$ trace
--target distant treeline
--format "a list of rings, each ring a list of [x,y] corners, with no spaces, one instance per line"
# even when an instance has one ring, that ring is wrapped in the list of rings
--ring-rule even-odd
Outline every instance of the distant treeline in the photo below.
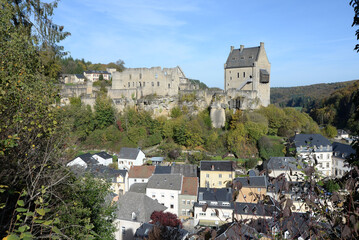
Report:
[[[107,64],[97,63],[93,63],[89,61],[85,61],[85,59],[73,59],[70,55],[70,57],[60,59],[61,73],[70,74],[83,74],[84,70],[85,71],[91,70],[106,71],[106,68],[116,68],[117,71],[122,71],[126,68],[124,66],[125,62],[122,60],[118,60],[115,62],[111,62]]]

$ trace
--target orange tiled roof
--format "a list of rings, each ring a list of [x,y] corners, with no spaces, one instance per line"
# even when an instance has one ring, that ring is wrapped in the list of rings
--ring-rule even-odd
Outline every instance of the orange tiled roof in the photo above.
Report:
[[[196,177],[183,177],[182,193],[180,194],[185,195],[197,195],[198,185],[198,178]]]
[[[141,166],[132,166],[129,171],[128,177],[131,178],[149,178],[153,174],[155,170],[155,166],[150,166],[145,165]]]

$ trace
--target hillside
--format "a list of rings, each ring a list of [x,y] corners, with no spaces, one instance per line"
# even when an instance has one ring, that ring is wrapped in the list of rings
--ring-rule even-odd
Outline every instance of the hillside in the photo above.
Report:
[[[271,103],[283,107],[298,107],[309,108],[313,107],[313,101],[317,101],[325,98],[329,96],[336,91],[346,87],[352,84],[358,80],[354,80],[350,81],[331,83],[326,83],[303,86],[293,87],[287,87],[271,88]]]

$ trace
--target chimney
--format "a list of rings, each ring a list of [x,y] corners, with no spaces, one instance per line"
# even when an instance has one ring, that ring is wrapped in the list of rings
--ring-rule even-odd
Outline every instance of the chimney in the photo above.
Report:
[[[230,49],[231,53],[234,49],[234,46],[231,46]]]
[[[242,52],[244,48],[244,45],[240,45],[240,52]]]
[[[264,42],[260,42],[260,48],[264,48]]]

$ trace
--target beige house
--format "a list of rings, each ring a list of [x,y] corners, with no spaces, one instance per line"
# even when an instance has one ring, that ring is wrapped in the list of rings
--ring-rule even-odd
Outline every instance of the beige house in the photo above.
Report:
[[[228,182],[232,181],[235,175],[234,163],[231,161],[201,161],[200,166],[200,187],[202,188],[206,187],[213,188],[224,188]]]
[[[244,177],[236,178],[233,180],[233,184],[239,183],[242,187],[239,192],[236,199],[236,202],[249,203],[258,203],[261,199],[262,201],[265,195],[266,197],[267,191],[267,185],[268,185],[267,181],[266,176],[251,176],[249,177]]]
[[[267,107],[270,103],[270,73],[271,65],[268,60],[266,52],[264,48],[264,43],[262,41],[259,46],[246,48],[242,44],[238,50],[231,46],[230,52],[224,67],[224,89],[228,96],[232,98],[231,102],[232,108],[245,109],[254,109],[263,106]]]

